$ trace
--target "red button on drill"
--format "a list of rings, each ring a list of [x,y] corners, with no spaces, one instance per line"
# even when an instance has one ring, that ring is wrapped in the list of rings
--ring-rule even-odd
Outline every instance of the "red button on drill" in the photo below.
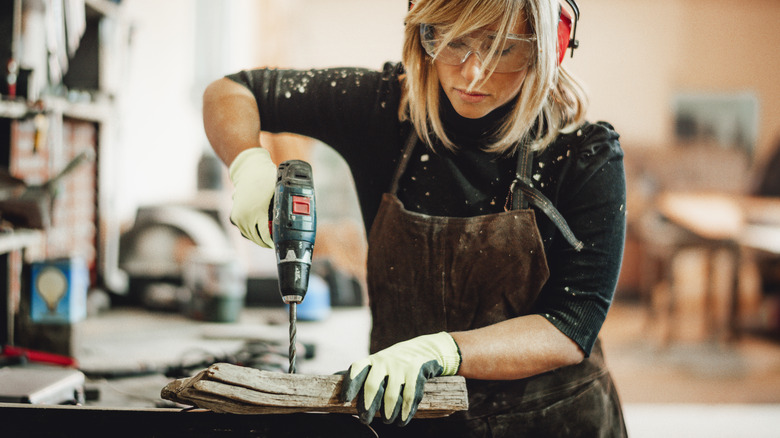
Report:
[[[310,198],[306,197],[298,196],[293,196],[292,211],[293,214],[306,215],[310,215],[311,208],[310,207]]]

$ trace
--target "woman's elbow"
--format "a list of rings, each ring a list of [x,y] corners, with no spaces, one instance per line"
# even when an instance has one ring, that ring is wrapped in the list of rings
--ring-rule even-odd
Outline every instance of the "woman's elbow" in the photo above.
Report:
[[[567,336],[562,334],[558,350],[558,357],[561,366],[575,365],[581,363],[586,357],[584,350],[573,340]]]

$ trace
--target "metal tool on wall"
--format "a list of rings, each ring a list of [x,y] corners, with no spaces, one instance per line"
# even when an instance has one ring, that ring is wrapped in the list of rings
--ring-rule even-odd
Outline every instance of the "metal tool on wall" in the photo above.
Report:
[[[0,217],[16,226],[38,229],[46,229],[51,223],[51,213],[54,201],[61,181],[79,166],[85,163],[95,161],[95,152],[91,150],[85,150],[68,163],[57,175],[41,185],[27,185],[24,181],[14,177],[4,171],[0,172]]]

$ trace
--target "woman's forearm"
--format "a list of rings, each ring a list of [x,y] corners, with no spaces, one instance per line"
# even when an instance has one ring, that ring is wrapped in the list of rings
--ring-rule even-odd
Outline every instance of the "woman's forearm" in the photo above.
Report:
[[[221,78],[210,84],[206,89],[203,96],[203,115],[204,127],[207,137],[215,152],[228,166],[240,152],[251,147],[259,147],[260,122],[259,113],[255,99],[251,92],[245,87],[227,78]]]
[[[529,315],[512,319],[478,329],[451,333],[460,349],[462,361],[458,374],[468,378],[495,380],[510,380],[528,377],[568,365],[579,363],[584,359],[584,353],[578,345],[554,326],[546,319],[539,315]]]

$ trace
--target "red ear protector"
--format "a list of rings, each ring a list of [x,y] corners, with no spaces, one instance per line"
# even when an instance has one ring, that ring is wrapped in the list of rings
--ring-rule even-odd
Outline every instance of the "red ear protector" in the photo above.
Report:
[[[560,65],[564,59],[566,50],[570,48],[572,58],[575,49],[579,47],[579,42],[576,38],[576,29],[579,18],[579,9],[575,0],[565,0],[574,14],[573,20],[569,12],[559,5],[560,16],[557,30],[558,36],[558,64]],[[414,5],[414,0],[409,0],[407,5],[410,11]]]
[[[574,20],[571,16],[564,8],[559,5],[560,15],[558,27],[558,63],[561,64],[564,58],[566,50],[570,47],[572,58],[575,49],[579,47],[579,42],[576,38],[576,28],[579,17],[579,10],[575,0],[566,0],[569,6],[572,10],[574,14]]]

